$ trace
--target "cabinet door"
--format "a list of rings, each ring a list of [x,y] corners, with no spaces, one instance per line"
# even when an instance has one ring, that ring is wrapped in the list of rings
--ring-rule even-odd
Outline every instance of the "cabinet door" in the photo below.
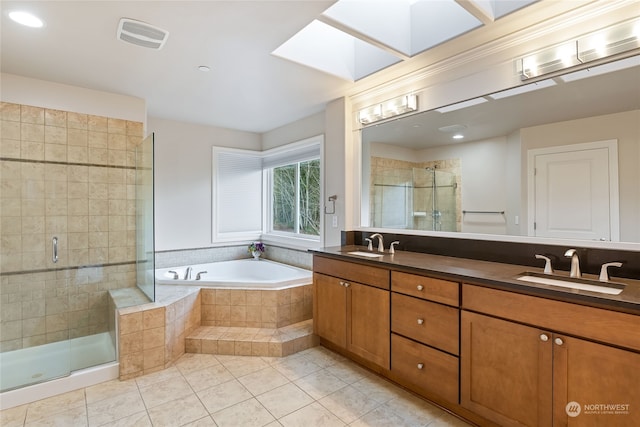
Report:
[[[347,334],[346,330],[347,320],[347,303],[346,301],[347,289],[339,279],[321,274],[314,273],[314,328],[317,335],[343,348],[347,348]]]
[[[502,426],[532,426],[549,427],[552,422],[552,340],[550,334],[534,328],[469,312],[463,310],[461,320],[461,404],[466,408]]]
[[[390,369],[390,302],[389,291],[349,281],[348,292],[348,326],[347,330],[348,340],[348,350],[386,369]]]
[[[554,426],[606,427],[639,425],[640,420],[640,354],[571,337],[554,336]]]

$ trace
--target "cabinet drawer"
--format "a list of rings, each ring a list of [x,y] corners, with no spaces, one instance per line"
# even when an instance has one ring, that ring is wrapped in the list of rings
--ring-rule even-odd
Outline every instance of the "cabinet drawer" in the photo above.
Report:
[[[313,271],[340,278],[347,281],[352,281],[389,290],[389,277],[390,273],[387,269],[338,260],[323,257],[315,255],[313,259]]]
[[[431,278],[423,276],[395,271],[391,271],[391,289],[393,291],[453,306],[459,306],[459,284],[455,282],[444,280]]]
[[[628,348],[640,352],[640,316],[576,304],[472,285],[463,284],[463,308],[551,330]]]
[[[412,341],[392,333],[391,338],[392,354],[391,371],[401,379],[425,391],[439,396],[454,403],[458,403],[458,385],[459,371],[458,358]]]
[[[395,293],[392,293],[392,316],[391,327],[392,331],[405,336],[453,354],[459,354],[459,309]]]

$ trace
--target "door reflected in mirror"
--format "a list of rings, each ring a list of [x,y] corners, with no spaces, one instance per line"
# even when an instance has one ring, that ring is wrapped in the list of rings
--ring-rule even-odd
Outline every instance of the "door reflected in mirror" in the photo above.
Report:
[[[619,208],[611,212],[612,224],[598,224],[599,228],[619,229],[619,233],[609,233],[605,240],[640,243],[640,102],[640,55],[620,61],[550,79],[537,85],[538,89],[518,94],[506,91],[481,97],[484,102],[465,108],[432,110],[362,129],[362,175],[361,225],[367,227],[442,231],[538,237],[536,211],[530,196],[532,186],[528,156],[533,150],[615,140],[618,160],[617,192],[619,196]],[[562,190],[571,193],[573,181],[577,192],[587,188],[577,178],[563,181],[568,185]],[[563,213],[551,213],[565,224],[572,222]],[[583,223],[593,220],[587,213],[580,218]],[[601,204],[611,205],[609,200],[599,200]]]

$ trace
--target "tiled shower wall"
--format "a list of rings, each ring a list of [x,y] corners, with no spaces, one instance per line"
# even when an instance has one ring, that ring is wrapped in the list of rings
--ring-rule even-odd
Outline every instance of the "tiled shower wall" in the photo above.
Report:
[[[109,323],[108,308],[108,290],[135,286],[135,147],[142,141],[143,123],[118,119],[9,103],[1,103],[0,166],[0,280],[1,311],[0,320],[0,351],[7,351],[107,331]],[[58,237],[59,262],[52,262],[52,237]]]
[[[412,186],[414,191],[413,197],[414,211],[430,211],[431,199],[425,201],[424,194],[416,193],[415,189],[431,184],[426,175],[414,176],[413,169],[435,168],[440,171],[450,172],[454,175],[457,187],[450,196],[452,199],[443,199],[443,191],[439,197],[441,203],[446,206],[455,206],[457,211],[452,215],[445,215],[441,220],[446,231],[461,231],[462,223],[462,187],[460,159],[452,159],[420,162],[416,162],[371,156],[370,192],[370,218],[373,226],[382,227],[382,216],[384,209],[389,209],[394,214],[403,217],[406,212],[396,212],[398,206],[384,206],[380,189],[386,186],[399,186],[403,187],[408,184]],[[430,216],[413,216],[413,224],[409,224],[409,228],[421,230],[432,230],[432,220]]]

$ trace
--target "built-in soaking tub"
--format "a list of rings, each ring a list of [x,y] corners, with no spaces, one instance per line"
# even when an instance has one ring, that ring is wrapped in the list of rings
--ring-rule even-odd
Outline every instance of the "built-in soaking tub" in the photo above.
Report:
[[[241,259],[236,260],[159,269],[156,270],[156,295],[161,298],[163,293],[170,292],[178,285],[199,287],[201,299],[201,325],[260,328],[279,328],[312,319],[312,271],[268,260]],[[185,280],[189,266],[190,270],[189,278]]]
[[[268,260],[242,259],[236,260],[183,266],[168,268],[156,269],[156,284],[163,285],[187,285],[220,289],[271,290],[285,289],[302,285],[309,285],[312,280],[312,271]]]

